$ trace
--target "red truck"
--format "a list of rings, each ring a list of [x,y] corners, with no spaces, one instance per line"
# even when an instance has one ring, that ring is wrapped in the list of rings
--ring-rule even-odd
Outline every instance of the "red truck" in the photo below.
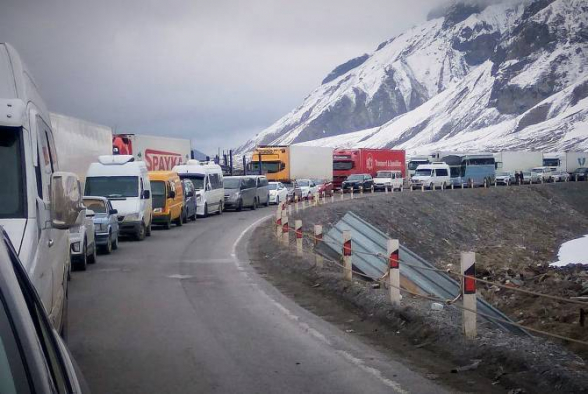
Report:
[[[369,174],[375,177],[377,171],[394,170],[402,172],[403,177],[405,177],[406,167],[406,156],[404,150],[374,149],[361,148],[359,149],[336,149],[333,153],[333,184],[336,189],[340,189],[342,183],[350,174]]]

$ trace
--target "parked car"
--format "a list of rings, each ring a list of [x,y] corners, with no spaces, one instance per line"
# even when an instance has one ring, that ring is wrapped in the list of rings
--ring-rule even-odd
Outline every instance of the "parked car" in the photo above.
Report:
[[[523,178],[522,180],[523,184],[530,184],[539,183],[540,181],[540,175],[531,171],[524,171],[522,172]]]
[[[342,192],[354,190],[374,190],[374,182],[372,176],[368,174],[353,174],[348,176],[346,180],[342,182]]]
[[[191,180],[186,178],[181,180],[183,191],[184,199],[184,203],[185,217],[192,220],[196,220],[197,216],[197,203],[196,199],[195,188]]]
[[[96,263],[97,255],[97,248],[95,240],[95,227],[93,221],[95,214],[92,210],[86,208],[81,214],[85,216],[82,224],[72,227],[69,232],[70,248],[70,257],[73,269],[84,271],[87,269],[87,265]]]
[[[580,167],[575,170],[571,173],[571,178],[572,180],[585,181],[588,179],[588,168],[584,167]]]
[[[411,186],[417,187],[421,187],[423,186],[432,190],[438,187],[446,188],[450,183],[450,168],[448,164],[439,162],[435,162],[430,164],[423,164],[418,166],[413,177],[411,179]]]
[[[4,393],[89,393],[87,386],[64,342],[49,320],[43,304],[4,229],[0,225],[0,292],[2,299],[0,306],[0,356],[2,362],[0,368],[0,391]],[[48,259],[46,255],[41,259]]]
[[[86,207],[94,212],[93,220],[95,232],[95,243],[97,247],[101,249],[103,253],[110,254],[114,250],[118,249],[119,236],[118,211],[112,207],[111,203],[107,198],[98,196],[86,196],[83,200]]]
[[[237,176],[232,177],[224,177],[223,183],[225,192],[224,201],[224,207],[228,209],[232,208],[240,212],[244,207],[248,207],[254,210],[257,208],[257,197],[256,182],[254,178],[246,176]]]
[[[378,171],[374,180],[374,186],[375,190],[383,190],[386,188],[390,190],[403,190],[404,180],[403,176],[401,171]]]
[[[318,188],[317,193],[318,196],[332,196],[334,193],[334,185],[332,181],[318,180],[314,180],[314,181]]]
[[[499,184],[508,186],[508,185],[516,183],[515,175],[513,173],[507,172],[497,172],[495,176],[495,180],[496,184]]]
[[[259,175],[255,176],[249,176],[255,179],[256,184],[257,196],[257,205],[259,206],[263,205],[267,207],[270,202],[270,194],[268,186],[268,180],[266,176]]]
[[[286,187],[280,182],[269,182],[268,186],[269,192],[270,203],[274,204],[278,204],[282,201],[288,201],[288,191]]]
[[[172,222],[177,226],[181,226],[188,220],[184,208],[184,201],[183,190],[180,179],[177,173],[170,171],[149,171],[149,176],[152,192],[153,224],[161,225],[166,229],[170,229]]]
[[[569,181],[571,175],[564,171],[556,171],[551,173],[549,180],[551,182],[565,182]]]
[[[533,172],[538,178],[540,183],[541,182],[549,182],[551,178],[551,174],[556,171],[554,170],[556,169],[549,167],[536,167],[531,170],[532,174]]]
[[[315,182],[309,179],[299,179],[295,181],[295,187],[299,187],[301,191],[302,198],[305,199],[310,199],[314,196],[318,194],[318,187]]]

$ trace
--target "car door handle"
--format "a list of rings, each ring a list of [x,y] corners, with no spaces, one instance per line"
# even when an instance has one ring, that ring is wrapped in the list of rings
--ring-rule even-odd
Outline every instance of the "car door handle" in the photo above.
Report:
[[[51,239],[49,239],[48,242],[48,247],[52,247],[54,245],[54,241]]]

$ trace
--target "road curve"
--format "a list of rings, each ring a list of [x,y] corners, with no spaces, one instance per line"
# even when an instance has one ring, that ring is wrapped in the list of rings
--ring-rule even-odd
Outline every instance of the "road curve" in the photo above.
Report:
[[[255,223],[273,213],[275,209],[261,209],[212,217],[169,230],[156,230],[145,242],[123,242],[111,256],[99,256],[97,265],[90,266],[87,272],[75,272],[70,283],[69,306],[69,345],[93,393],[327,393],[437,393],[445,390],[404,366],[302,308],[284,296],[253,271],[248,262],[246,244]]]

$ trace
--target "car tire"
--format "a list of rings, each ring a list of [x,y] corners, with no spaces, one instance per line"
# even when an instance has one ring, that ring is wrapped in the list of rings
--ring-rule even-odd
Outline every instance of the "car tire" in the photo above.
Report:
[[[217,212],[215,213],[218,215],[222,215],[224,208],[223,204],[224,205],[223,201],[219,202],[219,207]]]
[[[164,229],[167,230],[171,229],[171,214],[170,216],[166,221],[163,226]]]
[[[178,228],[179,227],[183,226],[184,220],[184,216],[183,209],[179,217],[175,220],[175,224]]]
[[[242,212],[243,206],[243,201],[244,200],[240,199],[237,206],[236,210],[240,212],[241,210]]]
[[[113,250],[117,250],[119,245],[119,241],[118,232],[117,235],[115,238],[113,243],[112,244],[112,248]]]
[[[87,258],[87,247],[85,239],[84,242],[83,251],[81,255],[81,260],[76,261],[75,264],[75,270],[80,271],[86,271],[88,263]]]
[[[109,254],[111,253],[113,249],[112,242],[112,234],[113,233],[109,232],[107,243],[103,248],[103,253],[105,254]]]
[[[151,236],[152,232],[152,217],[150,221],[148,228],[147,226],[145,230],[145,235],[149,237]]]
[[[182,211],[182,218],[183,224],[187,223],[189,219],[188,220],[187,212],[184,207],[184,209]]]
[[[253,203],[251,207],[251,210],[256,210],[257,208],[257,198],[254,198]]]
[[[142,241],[145,239],[146,235],[146,230],[147,232],[146,226],[144,222],[142,222],[139,229],[135,234],[135,237],[137,241]]]
[[[97,250],[96,245],[94,242],[93,250],[92,254],[89,256],[88,260],[88,264],[95,264],[97,260]]]

